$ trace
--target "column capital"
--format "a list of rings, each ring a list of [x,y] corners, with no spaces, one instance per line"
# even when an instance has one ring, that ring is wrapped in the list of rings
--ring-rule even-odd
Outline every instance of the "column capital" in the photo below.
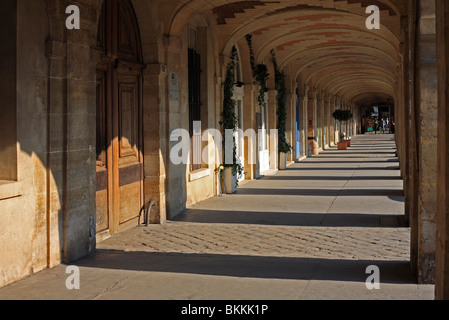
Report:
[[[308,91],[308,98],[311,99],[312,99],[316,100],[318,91],[319,90],[315,87],[310,87],[310,89]]]
[[[173,35],[164,35],[163,40],[163,44],[166,50],[178,53],[181,52],[182,48],[182,42],[181,38],[177,37]]]
[[[317,99],[318,101],[322,101],[325,100],[325,91],[318,89],[317,90]]]
[[[305,85],[301,88],[302,87],[298,86],[298,96],[301,98],[307,98],[308,94],[309,86]]]

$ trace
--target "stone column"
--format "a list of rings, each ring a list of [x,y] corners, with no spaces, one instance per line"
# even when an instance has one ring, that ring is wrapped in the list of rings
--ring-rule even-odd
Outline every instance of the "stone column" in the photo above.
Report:
[[[329,95],[325,92],[323,95],[323,149],[327,149],[330,145],[329,134]]]
[[[166,206],[165,187],[166,179],[165,164],[170,161],[167,148],[169,137],[166,130],[167,108],[165,107],[168,102],[165,94],[169,79],[166,66],[159,64],[151,64],[146,66],[143,75],[143,109],[144,125],[143,129],[144,141],[144,149],[145,203],[149,203],[151,200],[155,201],[155,207],[151,210],[150,223],[155,224],[166,222]]]
[[[332,114],[335,109],[335,96],[331,94],[329,94],[328,113],[328,131],[329,145],[331,146],[335,146],[336,142],[335,137],[335,120],[332,115]]]
[[[316,116],[317,106],[317,89],[311,88],[308,92],[307,117],[308,121],[307,126],[307,142],[311,149],[316,143],[317,136],[316,132],[317,128],[316,120],[317,120]],[[307,154],[310,156],[317,153],[314,146],[311,154]]]
[[[351,131],[352,121],[351,119],[345,122],[345,124],[346,130],[346,137],[348,140],[350,136],[351,138]],[[351,110],[350,104],[351,103],[347,102],[345,104],[345,109],[349,111]]]
[[[170,137],[171,132],[180,128],[189,128],[189,118],[188,114],[189,110],[188,103],[187,76],[186,72],[187,60],[187,49],[183,55],[183,48],[182,39],[172,35],[163,38],[163,43],[165,51],[165,60],[167,64],[167,71],[170,75],[171,72],[178,74],[179,93],[179,97],[173,100],[167,99],[164,112],[165,120],[161,119],[165,126],[166,137]],[[175,165],[168,161],[165,166],[166,182],[166,211],[167,219],[170,219],[185,209],[187,198],[186,174],[187,166],[183,164]],[[179,142],[172,142],[167,138],[165,149],[166,159],[170,159],[170,150]]]
[[[397,146],[399,163],[403,180],[405,201],[404,200],[405,214],[405,223],[409,225],[412,200],[413,195],[410,178],[410,168],[409,163],[413,160],[408,157],[408,149],[411,149],[411,144],[409,130],[408,126],[410,121],[409,114],[411,105],[409,101],[411,100],[410,93],[410,69],[409,52],[410,48],[409,44],[410,40],[408,35],[409,31],[409,22],[407,17],[401,17],[401,35],[402,41],[400,45],[399,72],[399,89],[398,98],[395,102],[395,116],[392,120],[395,124],[395,137]]]
[[[258,134],[256,120],[256,106],[257,102],[255,98],[256,91],[256,87],[251,84],[245,84],[244,88],[243,109],[243,120],[244,118],[243,129],[244,131],[253,129],[256,135]],[[258,139],[256,138],[255,144],[252,146],[249,137],[244,137],[244,148],[245,162],[244,167],[246,180],[253,180],[257,178],[258,148]],[[252,164],[248,163],[251,153],[254,159]]]
[[[355,136],[357,133],[357,127],[359,119],[358,120],[358,115],[354,102],[351,101],[351,110],[353,114],[352,124],[351,131],[351,136]]]
[[[268,147],[270,159],[270,169],[278,169],[278,140],[273,138],[271,134],[271,130],[277,129],[277,102],[276,98],[277,98],[277,91],[273,89],[268,91],[268,126],[267,130],[268,138],[268,142],[269,146]]]
[[[296,94],[292,94],[290,93],[286,95],[286,106],[287,112],[286,127],[286,135],[287,141],[293,148],[295,144],[296,131],[295,130],[296,117],[295,115],[296,105]],[[288,154],[287,159],[289,161],[294,161],[295,159],[294,150],[293,150]]]
[[[435,2],[420,0],[419,2],[417,38],[415,69],[416,75],[414,106],[415,113],[417,172],[416,188],[417,209],[411,218],[416,220],[411,226],[416,228],[414,232],[415,240],[412,239],[412,254],[416,254],[416,263],[418,283],[433,283],[435,274],[436,226],[437,196],[437,130],[438,114],[437,79],[438,69],[436,58],[436,35]]]
[[[67,30],[65,26],[65,8],[54,1],[49,1],[50,35],[47,42],[47,53],[49,60],[49,126],[48,130],[49,138],[48,166],[54,178],[54,183],[49,184],[49,268],[61,262],[68,262],[76,260],[90,253],[95,248],[95,217],[96,155],[92,148],[95,144],[96,120],[96,54],[91,50],[96,44],[97,25],[93,14],[82,15],[81,30]]]
[[[316,106],[317,110],[316,113],[317,119],[316,124],[317,122],[317,131],[316,129],[317,135],[316,140],[318,144],[319,149],[322,150],[324,147],[324,138],[323,134],[324,130],[324,99],[323,92],[319,91],[317,95],[317,102]]]
[[[303,90],[299,90],[299,127],[300,149],[300,156],[302,157],[307,155],[307,151],[308,139],[307,140],[308,116],[307,108],[308,102],[308,89],[306,85]]]
[[[341,129],[341,125],[339,121],[338,121],[333,118],[334,126],[334,141],[336,145],[339,141],[340,142]],[[341,108],[341,104],[340,97],[337,95],[335,95],[335,99],[332,111],[333,112],[338,109]]]
[[[449,77],[449,36],[448,32],[449,28],[449,4],[445,1],[436,1],[437,23],[437,48],[439,72],[438,90],[439,94],[438,104],[439,108],[438,113],[438,182],[437,191],[438,204],[437,215],[436,253],[435,282],[435,298],[449,300],[449,195],[449,170],[448,166],[449,156],[449,149],[448,145],[449,133]]]
[[[408,183],[406,186],[405,199],[406,217],[408,214],[411,233],[411,253],[410,257],[411,263],[411,272],[416,275],[418,266],[418,218],[417,220],[418,203],[417,199],[418,189],[417,131],[416,127],[418,110],[415,106],[416,102],[417,90],[415,89],[417,76],[416,75],[418,68],[415,66],[417,53],[414,47],[418,33],[415,21],[417,20],[416,1],[409,0],[408,31],[409,31],[407,36],[409,44],[408,57],[408,76],[405,80],[410,82],[410,101],[407,105],[404,115],[405,120],[404,124],[407,137],[408,145],[405,156],[407,160]]]

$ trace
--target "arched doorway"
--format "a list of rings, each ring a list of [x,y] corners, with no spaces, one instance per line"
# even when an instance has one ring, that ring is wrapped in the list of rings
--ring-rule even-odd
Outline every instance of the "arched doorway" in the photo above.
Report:
[[[142,55],[140,35],[134,10],[129,0],[106,0],[103,5],[98,28],[97,46],[101,53],[101,58],[96,69],[97,81],[97,168],[96,216],[97,242],[101,240],[137,224],[139,214],[143,203],[142,102]]]
[[[243,125],[244,121],[243,117],[244,101],[244,92],[242,75],[241,62],[240,57],[238,49],[235,59],[235,65],[234,80],[235,84],[234,89],[234,96],[233,98],[236,102],[234,111],[237,119],[237,130],[234,135],[236,143],[236,153],[238,160],[243,166],[245,162],[244,139],[244,134]],[[245,174],[244,172],[236,178],[240,182],[245,180]]]

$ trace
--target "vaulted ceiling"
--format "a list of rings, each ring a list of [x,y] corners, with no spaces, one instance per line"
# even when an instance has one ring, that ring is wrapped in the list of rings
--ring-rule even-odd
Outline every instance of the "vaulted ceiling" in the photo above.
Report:
[[[220,53],[228,55],[233,45],[249,34],[253,34],[253,45],[257,63],[267,58],[271,50],[275,50],[278,62],[289,74],[290,78],[299,83],[333,94],[337,94],[345,99],[365,104],[383,102],[394,96],[397,80],[397,69],[400,57],[399,50],[401,39],[401,17],[407,14],[407,1],[397,0],[290,0],[264,1],[200,0],[169,1],[160,2],[168,18],[165,28],[172,34],[176,34],[187,20],[194,15],[207,13],[216,20],[217,28],[216,34]],[[366,8],[372,4],[380,8],[380,30],[368,30],[365,23],[370,14],[366,14]]]

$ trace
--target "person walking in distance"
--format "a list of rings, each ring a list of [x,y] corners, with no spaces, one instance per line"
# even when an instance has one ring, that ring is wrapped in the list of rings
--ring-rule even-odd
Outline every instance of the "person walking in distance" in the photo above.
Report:
[[[382,118],[379,124],[380,126],[380,133],[383,134],[385,133],[385,128],[386,124],[384,119]]]

